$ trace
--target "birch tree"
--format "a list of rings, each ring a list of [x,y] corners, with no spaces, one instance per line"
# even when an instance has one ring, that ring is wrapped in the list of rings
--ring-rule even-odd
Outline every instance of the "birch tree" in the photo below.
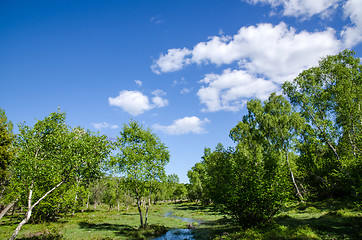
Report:
[[[284,83],[283,90],[288,96],[292,104],[298,108],[308,125],[301,137],[301,157],[299,163],[306,173],[306,177],[311,186],[315,188],[318,195],[330,194],[343,195],[352,193],[357,194],[356,188],[362,185],[361,179],[362,169],[361,159],[362,151],[362,108],[362,66],[359,58],[354,57],[354,51],[346,50],[337,55],[324,57],[317,66],[306,70],[291,82]]]
[[[65,113],[57,112],[51,114],[43,120],[38,120],[32,128],[22,123],[19,127],[19,135],[16,141],[17,155],[13,162],[11,171],[13,175],[11,183],[14,189],[18,189],[19,193],[23,202],[26,202],[26,213],[24,218],[18,225],[10,239],[15,239],[24,224],[28,222],[32,215],[33,210],[41,204],[50,194],[67,190],[62,186],[66,184],[68,189],[73,186],[77,179],[89,177],[90,173],[94,174],[100,170],[100,163],[110,154],[110,146],[105,136],[99,136],[93,133],[85,131],[79,128],[73,129],[65,124]]]
[[[143,229],[147,226],[148,216],[148,211],[151,205],[151,196],[152,192],[155,188],[156,182],[161,182],[165,177],[165,166],[169,161],[169,152],[167,148],[156,135],[149,130],[145,130],[137,121],[132,121],[124,125],[115,144],[119,152],[113,159],[112,164],[117,167],[125,176],[130,187],[133,191],[135,195],[140,218],[140,225]],[[145,198],[145,212],[142,211],[142,198]]]
[[[300,114],[292,110],[290,103],[282,96],[272,93],[269,97],[269,99],[262,104],[260,100],[252,100],[247,103],[248,114],[244,116],[243,121],[239,123],[236,127],[231,130],[230,135],[235,142],[239,143],[250,136],[257,141],[257,143],[263,147],[265,153],[264,157],[266,162],[270,162],[270,166],[273,166],[274,162],[285,162],[288,166],[291,180],[297,195],[302,202],[304,199],[296,181],[294,172],[291,165],[289,157],[290,153],[294,148],[297,136],[304,126],[304,121]],[[248,131],[242,130],[246,126],[248,127]]]

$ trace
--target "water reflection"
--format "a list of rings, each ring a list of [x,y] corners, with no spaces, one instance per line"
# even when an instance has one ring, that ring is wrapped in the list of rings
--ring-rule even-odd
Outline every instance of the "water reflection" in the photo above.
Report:
[[[190,224],[188,224],[190,228],[188,229],[174,229],[170,230],[164,235],[160,237],[152,239],[155,240],[194,240],[194,237],[192,233],[192,224],[196,222],[199,224],[203,221],[199,220],[198,220],[191,218],[187,218],[175,216],[172,212],[169,212],[164,215],[166,217],[176,218],[188,223]]]
[[[156,238],[153,239],[155,240],[194,240],[193,236],[192,231],[191,229],[172,229],[174,230],[169,230],[166,234],[160,237]]]
[[[169,217],[179,219],[185,222],[189,223],[193,223],[197,222],[199,224],[203,222],[200,220],[195,219],[191,218],[178,217],[178,216],[173,215],[173,212],[169,212],[163,215],[166,217]]]

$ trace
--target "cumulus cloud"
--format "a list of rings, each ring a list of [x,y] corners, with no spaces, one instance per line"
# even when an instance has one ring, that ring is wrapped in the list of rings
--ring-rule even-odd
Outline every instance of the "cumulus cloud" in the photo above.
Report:
[[[116,125],[110,125],[110,124],[106,122],[103,122],[99,123],[92,123],[92,126],[96,129],[98,130],[106,128],[116,129],[120,126]]]
[[[157,130],[161,131],[167,134],[174,135],[179,135],[191,133],[200,134],[208,133],[207,132],[204,127],[205,124],[210,122],[206,117],[202,120],[195,116],[191,116],[193,117],[185,117],[180,119],[174,120],[172,124],[167,126],[163,126],[158,124],[153,125],[153,128]]]
[[[330,14],[331,10],[335,9],[339,5],[337,4],[342,1],[340,0],[286,0],[243,0],[252,4],[262,3],[265,4],[270,4],[274,8],[281,7],[283,10],[283,16],[292,16],[296,17],[309,18],[314,15],[321,14],[321,16],[325,16]]]
[[[176,71],[182,69],[185,65],[193,63],[200,64],[211,64],[220,65],[233,63],[239,67],[235,70],[227,69],[221,74],[207,74],[204,79],[200,81],[203,85],[197,93],[201,103],[205,105],[204,111],[216,112],[221,110],[230,111],[237,111],[241,109],[246,101],[253,97],[264,99],[273,91],[277,91],[280,84],[286,81],[294,79],[300,72],[310,67],[317,65],[321,57],[337,53],[343,49],[343,43],[335,37],[335,32],[331,27],[323,31],[310,32],[304,31],[298,32],[293,28],[288,27],[284,22],[277,25],[267,24],[260,24],[255,26],[243,27],[233,36],[212,36],[207,41],[196,44],[192,50],[185,49],[170,49],[167,54],[161,54],[160,59],[154,63],[153,68],[158,69],[158,73],[163,72]],[[170,61],[171,67],[167,67],[166,61]],[[178,55],[173,52],[182,53]]]
[[[189,60],[185,57],[191,54],[192,52],[186,48],[182,48],[184,49],[169,49],[166,55],[161,53],[159,59],[155,61],[151,68],[154,73],[159,74],[162,72],[171,72],[180,70],[184,67],[182,66],[189,64]]]
[[[122,90],[116,98],[108,97],[109,105],[119,107],[130,114],[134,116],[139,115],[156,107],[163,107],[168,105],[168,101],[161,97],[159,92],[154,92],[155,97],[152,98],[152,103],[149,99],[149,97],[138,91],[134,91]]]
[[[335,31],[330,28],[324,31],[311,33],[311,32],[304,31],[297,33],[294,28],[290,28],[283,22],[275,26],[271,24],[261,24],[255,27],[254,26],[241,28],[238,33],[228,45],[232,44],[231,47],[236,44],[235,48],[240,52],[239,63],[241,67],[254,74],[260,74],[273,81],[280,83],[294,78],[301,71],[317,64],[321,57],[330,54],[335,54],[341,50],[341,42],[335,36]]]
[[[263,100],[267,99],[270,93],[278,90],[278,86],[274,83],[261,78],[257,78],[243,70],[233,70],[227,69],[221,74],[207,74],[204,79],[199,82],[207,85],[201,87],[197,94],[200,99],[201,103],[205,104],[207,108],[201,109],[204,111],[213,112],[222,110],[229,111],[238,111],[244,106],[247,100],[253,97],[256,97]]]
[[[261,74],[270,80],[280,83],[294,78],[300,71],[317,64],[321,57],[330,54],[335,54],[342,49],[340,41],[335,36],[335,31],[330,28],[324,31],[318,32],[312,32],[303,31],[298,33],[294,28],[290,28],[283,22],[274,26],[271,24],[260,24],[256,26],[242,27],[235,36],[216,36],[210,37],[208,41],[196,44],[192,51],[184,48],[176,50],[185,53],[178,55],[173,53],[174,49],[169,50],[167,54],[161,54],[160,59],[154,63],[153,68],[158,68],[158,73],[181,70],[184,66],[191,63],[204,64],[212,63],[217,65],[228,64],[238,62],[240,67],[253,74]],[[173,67],[166,67],[169,65]]]
[[[292,16],[304,18],[309,18],[315,15],[325,17],[338,7],[342,6],[345,17],[350,19],[351,24],[345,27],[341,33],[342,37],[338,38],[336,31],[332,28],[310,32],[304,30],[298,31],[283,22],[276,25],[264,23],[253,26],[241,27],[235,35],[226,35],[221,32],[216,36],[209,37],[207,41],[196,43],[192,49],[184,48],[170,49],[165,53],[161,53],[159,59],[155,60],[151,68],[156,74],[181,70],[186,66],[192,64],[204,65],[211,64],[218,66],[233,64],[231,70],[230,66],[220,74],[208,74],[200,81],[202,85],[197,94],[201,102],[205,106],[202,110],[211,112],[223,110],[230,111],[239,111],[245,102],[253,97],[264,99],[273,91],[278,91],[280,84],[293,79],[302,71],[318,64],[321,57],[337,54],[346,47],[350,48],[362,42],[362,0],[260,0],[242,0],[254,4],[260,3],[269,4],[274,8],[282,11],[284,16]],[[188,93],[186,87],[181,93]]]
[[[319,1],[311,0],[243,0],[251,4],[259,4],[257,3],[268,4],[275,8],[281,7],[284,16],[291,16],[305,18],[309,18],[315,15],[319,15],[323,17],[329,16],[337,7],[342,6],[345,17],[349,18],[351,22],[351,26],[346,26],[341,33],[344,43],[344,48],[351,48],[353,47],[362,41],[362,0],[318,0]]]
[[[348,0],[343,7],[345,16],[350,18],[352,25],[347,27],[342,31],[342,35],[344,40],[345,45],[347,48],[351,48],[361,42],[362,42],[362,0]]]

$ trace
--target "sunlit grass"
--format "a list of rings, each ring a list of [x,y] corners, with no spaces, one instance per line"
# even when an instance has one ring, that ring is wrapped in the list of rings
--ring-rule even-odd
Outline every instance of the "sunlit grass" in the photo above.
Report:
[[[162,215],[173,208],[173,204],[165,203],[166,204],[155,205],[151,207],[148,218],[148,223],[153,227],[145,231],[139,231],[140,221],[138,211],[136,207],[131,207],[126,211],[125,209],[108,211],[106,206],[101,206],[95,211],[78,212],[73,216],[63,216],[57,221],[52,223],[30,224],[26,224],[20,232],[17,239],[42,239],[41,236],[52,235],[61,235],[65,239],[142,239],[144,234],[147,239],[161,234],[165,229],[174,228],[185,228],[185,223],[178,219],[166,218]],[[23,216],[8,216],[2,219],[0,223],[0,239],[8,239]]]
[[[73,216],[63,216],[55,222],[50,223],[32,224],[26,224],[20,232],[17,239],[84,239],[150,239],[159,235],[169,229],[178,228],[186,228],[188,224],[180,219],[163,216],[170,211],[174,215],[181,217],[194,218],[197,222],[198,220],[207,221],[213,221],[221,217],[213,211],[211,207],[203,207],[193,203],[162,203],[151,206],[148,218],[148,224],[152,227],[145,230],[139,230],[140,222],[139,215],[136,206],[131,206],[127,211],[123,207],[119,212],[116,210],[108,211],[108,206],[99,206],[95,212],[91,210],[82,212],[78,212]],[[23,216],[21,215],[7,216],[0,221],[0,239],[8,239]],[[195,221],[194,226],[198,225]]]
[[[297,240],[312,239],[362,239],[362,212],[348,201],[330,201],[303,204],[299,203],[288,203],[276,217],[273,221],[265,225],[246,229],[242,229],[232,224],[232,219],[219,213],[211,206],[200,206],[194,203],[163,203],[151,206],[148,222],[152,227],[145,230],[139,230],[140,222],[137,207],[130,207],[127,212],[123,207],[120,212],[116,210],[108,211],[108,207],[102,206],[95,211],[78,212],[73,216],[64,216],[52,223],[32,224],[26,224],[20,232],[18,239],[88,239],[98,240],[115,239],[151,239],[172,228],[186,228],[189,224],[179,219],[163,216],[170,211],[177,217],[192,218],[195,237],[199,239],[293,239]],[[8,239],[23,216],[7,216],[0,221],[0,239]]]
[[[326,201],[306,204],[295,203],[287,204],[285,209],[277,216],[274,221],[266,225],[247,229],[233,230],[229,232],[225,232],[214,239],[293,239],[297,240],[318,239],[357,239],[362,239],[362,212],[350,202],[346,201],[336,201],[330,200]]]

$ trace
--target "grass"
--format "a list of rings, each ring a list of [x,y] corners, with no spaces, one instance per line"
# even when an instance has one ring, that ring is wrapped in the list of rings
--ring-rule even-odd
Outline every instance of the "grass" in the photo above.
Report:
[[[136,207],[131,207],[127,212],[124,208],[119,212],[115,210],[109,212],[106,206],[99,208],[95,211],[78,212],[73,216],[63,216],[57,222],[37,224],[26,224],[20,232],[18,238],[23,240],[48,239],[89,239],[93,240],[120,239],[151,239],[161,235],[170,228],[186,228],[188,223],[176,218],[164,217],[164,213],[171,212],[176,216],[194,219],[194,234],[197,239],[293,239],[297,240],[310,239],[362,239],[362,212],[351,203],[331,200],[322,202],[305,204],[291,203],[287,204],[271,223],[258,227],[243,229],[231,224],[231,219],[214,210],[211,206],[202,206],[192,203],[165,203],[154,205],[150,208],[149,219],[150,228],[139,230],[139,215]],[[23,216],[5,216],[0,222],[0,239],[8,239]]]
[[[215,238],[216,239],[296,239],[294,240],[321,239],[331,240],[333,239],[354,240],[362,239],[362,212],[352,202],[328,200],[321,202],[305,204],[292,203],[287,205],[279,215],[277,215],[274,221],[262,227],[243,229],[232,229],[232,231],[227,231]]]
[[[74,216],[63,216],[55,222],[49,223],[33,224],[27,223],[21,230],[17,239],[27,240],[34,239],[121,239],[150,239],[164,234],[167,230],[175,228],[187,228],[187,223],[179,219],[167,217],[163,216],[168,212],[172,212],[178,216],[193,217],[206,221],[218,218],[213,213],[209,213],[209,208],[201,207],[194,204],[186,203],[162,203],[151,206],[148,218],[149,228],[145,229],[139,229],[140,221],[138,211],[136,207],[131,207],[126,211],[125,209],[108,211],[108,206],[99,207],[96,211],[77,212]],[[8,239],[11,235],[24,215],[5,216],[0,222],[0,239]]]

